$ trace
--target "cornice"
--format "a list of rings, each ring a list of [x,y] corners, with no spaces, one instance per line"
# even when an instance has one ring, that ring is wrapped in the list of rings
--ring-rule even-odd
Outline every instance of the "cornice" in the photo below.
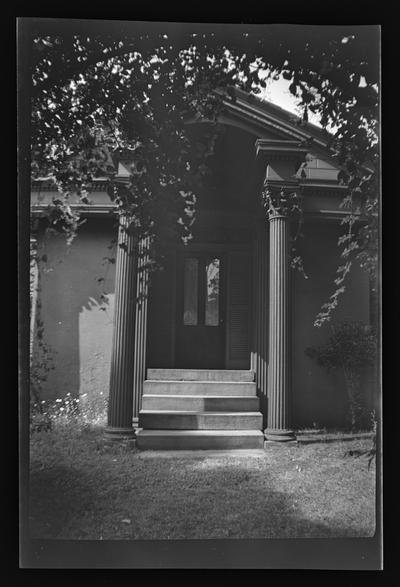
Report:
[[[75,204],[71,204],[71,209],[76,210],[80,212],[85,215],[92,216],[90,215],[99,216],[109,216],[117,211],[117,206],[114,204],[95,204],[87,205]],[[47,210],[51,204],[33,204],[31,207],[31,214],[34,216],[38,216]]]
[[[260,102],[257,104],[249,103],[248,99],[237,97],[234,103],[228,99],[223,100],[224,105],[231,114],[239,116],[250,121],[256,122],[262,129],[270,128],[285,135],[289,135],[300,140],[312,139],[315,146],[326,150],[328,142],[328,138],[322,139],[315,130],[308,127],[304,128],[295,125],[295,123],[289,120],[286,121],[267,110],[267,108],[271,108],[272,104],[268,102]],[[279,108],[283,115],[296,119],[299,118]]]
[[[45,178],[40,179],[36,179],[31,181],[31,191],[35,191],[48,192],[57,191],[57,187],[51,179]],[[95,178],[90,185],[90,192],[102,192],[107,191],[109,184],[109,179],[105,177],[101,178]],[[113,180],[121,184],[130,182],[130,176],[117,175],[113,176]]]
[[[303,215],[305,220],[316,221],[329,221],[331,222],[341,220],[350,213],[348,211],[340,210],[319,209],[318,211],[310,211],[304,210]],[[91,217],[110,218],[116,213],[116,206],[112,204],[108,205],[93,205],[89,206],[75,205],[71,205],[71,209],[79,210],[83,216]],[[31,210],[32,218],[40,218],[41,214],[47,210],[48,206],[42,205],[33,205]],[[246,214],[246,221],[263,221],[265,217],[259,217],[254,214]],[[220,215],[223,217],[228,218],[234,215],[229,213]],[[362,221],[361,217],[358,221]]]
[[[290,130],[303,138],[312,137],[314,141],[324,147],[328,144],[330,133],[309,122],[304,123],[298,116],[265,99],[260,99],[257,95],[249,94],[235,87],[236,102],[246,109],[249,109],[259,113],[284,128]]]
[[[276,132],[286,135],[289,135],[300,140],[307,138],[307,136],[297,132],[293,129],[285,126],[267,116],[266,114],[255,109],[245,103],[240,104],[232,103],[224,99],[224,104],[228,111],[230,116],[239,118],[242,121],[254,124],[260,129],[259,134],[262,134],[262,131],[269,128]]]
[[[53,181],[46,178],[31,181],[31,191],[50,192],[57,191],[57,187]],[[100,179],[94,179],[90,187],[91,191],[98,192],[106,191],[108,186],[109,180],[106,178],[102,178]]]
[[[344,218],[350,214],[350,212],[341,210],[330,210],[323,209],[316,211],[304,211],[303,214],[304,221],[321,222],[319,223],[328,222],[336,222],[340,221]],[[356,222],[362,224],[366,222],[366,219],[359,214],[353,214],[357,218]]]
[[[305,160],[308,150],[298,143],[300,141],[290,140],[282,140],[258,139],[255,144],[256,148],[256,157],[261,154],[266,155],[269,160],[294,160],[298,166],[296,170]]]
[[[300,180],[299,183],[304,195],[320,197],[320,196],[341,197],[341,198],[345,195],[348,190],[348,186],[341,185],[334,183],[326,184],[328,183],[309,183]]]

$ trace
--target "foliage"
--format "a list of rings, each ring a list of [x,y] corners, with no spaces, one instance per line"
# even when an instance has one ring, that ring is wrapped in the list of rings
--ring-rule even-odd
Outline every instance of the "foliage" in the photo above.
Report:
[[[361,424],[363,413],[363,395],[361,387],[363,374],[366,368],[374,365],[376,360],[376,335],[370,327],[358,322],[343,322],[336,327],[332,327],[332,334],[327,343],[319,347],[308,347],[305,352],[307,356],[316,360],[318,365],[326,369],[328,373],[333,370],[342,369],[344,374],[350,409],[350,420],[352,429],[356,428]]]
[[[355,449],[357,450],[351,449],[345,452],[345,456],[353,456],[357,458],[362,456],[367,458],[368,469],[369,471],[374,460],[376,460],[377,441],[377,422],[375,412],[373,412],[371,420],[372,422],[373,437],[372,438],[372,446],[368,448],[360,449]]]
[[[42,387],[43,383],[47,380],[48,374],[50,371],[54,370],[53,352],[50,346],[45,342],[41,336],[38,336],[37,338],[30,368],[30,386],[31,400],[38,404],[40,401]],[[41,327],[42,329],[42,323],[40,319],[37,319],[38,324],[37,333]]]
[[[41,309],[42,305],[39,293],[40,289],[40,275],[39,266],[44,257],[39,257],[36,242],[31,238],[30,290],[30,299],[31,331],[30,336],[31,340],[30,349],[30,393],[31,401],[39,412],[42,412],[40,400],[41,392],[43,383],[47,380],[48,373],[54,369],[54,351],[44,339],[44,324],[41,315]],[[33,338],[35,338],[35,345],[33,345]]]
[[[31,404],[31,416],[30,420],[32,433],[42,431],[59,430],[63,428],[71,429],[73,427],[79,430],[89,426],[103,425],[106,421],[108,398],[102,395],[102,394],[93,399],[88,400],[84,393],[81,398],[74,398],[69,391],[63,398],[52,400],[40,400]]]
[[[32,118],[32,178],[51,177],[60,190],[47,214],[51,227],[65,231],[71,241],[79,225],[79,211],[70,205],[70,194],[77,192],[82,203],[87,205],[94,178],[108,177],[110,196],[117,206],[117,213],[129,216],[129,228],[139,236],[150,235],[155,250],[162,249],[163,238],[173,230],[185,243],[190,239],[196,204],[196,190],[207,171],[207,159],[212,154],[219,127],[218,117],[224,107],[224,100],[235,101],[235,86],[258,95],[269,81],[282,77],[291,81],[290,89],[304,115],[299,123],[307,125],[309,111],[316,115],[324,128],[334,129],[328,146],[341,168],[339,180],[350,188],[342,204],[349,213],[343,220],[346,230],[339,242],[344,263],[339,265],[334,294],[316,318],[317,326],[328,320],[345,288],[345,280],[355,259],[374,276],[377,255],[378,171],[377,127],[378,105],[378,43],[376,27],[329,27],[280,26],[190,25],[119,23],[80,23],[36,20],[31,26]],[[209,130],[202,141],[192,141],[187,120],[210,120]],[[115,163],[118,159],[129,161],[130,177],[125,183],[115,181]]]

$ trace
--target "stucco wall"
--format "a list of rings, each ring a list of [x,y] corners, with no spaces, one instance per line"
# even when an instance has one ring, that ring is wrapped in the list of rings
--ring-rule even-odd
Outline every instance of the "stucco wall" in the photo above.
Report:
[[[332,333],[330,324],[314,327],[313,322],[323,303],[327,302],[335,287],[333,282],[337,265],[339,261],[337,243],[339,232],[337,225],[328,224],[320,225],[310,223],[304,226],[304,236],[299,243],[299,250],[302,254],[306,273],[310,277],[306,280],[298,273],[294,274],[293,285],[293,398],[294,420],[297,426],[341,426],[345,417],[346,401],[345,387],[342,372],[328,374],[304,353],[306,347],[324,345]],[[369,324],[369,287],[367,274],[355,266],[347,283],[345,294],[340,297],[340,302],[332,317],[332,325],[337,324],[342,321],[360,321]],[[365,389],[366,395],[370,394],[370,389]]]
[[[90,219],[86,225],[82,226],[77,237],[68,248],[65,243],[65,238],[59,236],[50,238],[40,242],[40,254],[47,254],[47,261],[42,266],[40,281],[41,316],[44,324],[44,338],[53,350],[54,370],[50,372],[42,393],[44,399],[56,399],[64,396],[69,392],[75,397],[92,398],[100,394],[107,395],[109,375],[114,297],[114,285],[115,265],[106,261],[103,257],[112,257],[114,253],[108,248],[115,234],[111,220]],[[107,292],[106,304],[102,304],[101,293]]]

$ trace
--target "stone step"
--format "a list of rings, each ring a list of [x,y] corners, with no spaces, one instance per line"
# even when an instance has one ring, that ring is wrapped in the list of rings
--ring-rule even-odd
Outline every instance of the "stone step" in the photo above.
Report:
[[[147,371],[147,379],[152,380],[183,381],[224,381],[247,382],[253,382],[255,378],[255,374],[254,371],[248,370],[217,370],[195,369],[169,369],[149,368]]]
[[[264,436],[262,432],[257,430],[177,430],[139,430],[136,435],[137,443],[137,448],[144,450],[197,450],[262,449],[264,446]]]
[[[169,429],[182,430],[261,430],[262,426],[262,414],[259,412],[208,412],[170,411],[165,411],[141,410],[139,413],[139,427],[144,429],[163,430]]]
[[[203,395],[220,396],[224,395],[231,396],[256,396],[256,384],[252,382],[222,381],[191,381],[147,380],[144,382],[143,393],[153,395]]]
[[[259,398],[246,396],[210,396],[188,395],[159,395],[147,394],[142,397],[142,410],[171,411],[214,412],[214,411],[231,412],[252,412],[259,411]]]

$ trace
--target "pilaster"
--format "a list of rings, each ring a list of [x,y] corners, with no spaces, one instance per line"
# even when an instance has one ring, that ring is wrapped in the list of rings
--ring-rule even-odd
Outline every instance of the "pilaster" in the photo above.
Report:
[[[148,236],[140,240],[138,248],[137,276],[136,297],[135,341],[134,344],[135,351],[133,356],[134,364],[133,399],[133,421],[136,425],[141,406],[143,391],[143,384],[145,379],[146,363],[147,329],[148,286],[149,284],[149,272],[148,268],[150,239]]]
[[[256,234],[253,247],[254,281],[253,322],[253,350],[251,358],[251,367],[255,372],[257,394],[260,399],[260,405],[264,418],[264,422],[263,426],[266,425],[267,401],[268,345],[268,272],[269,268],[268,255],[268,241],[269,239],[268,228],[263,221],[256,229]]]

